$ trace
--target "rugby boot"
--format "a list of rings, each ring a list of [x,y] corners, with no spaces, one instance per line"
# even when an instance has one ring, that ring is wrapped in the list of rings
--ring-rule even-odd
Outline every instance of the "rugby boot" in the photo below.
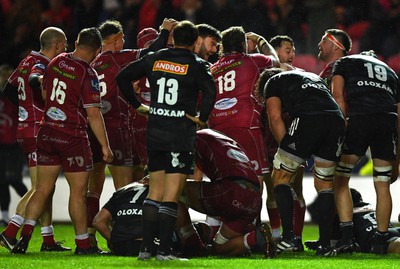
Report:
[[[371,244],[372,244],[371,252],[377,254],[383,255],[387,254],[388,242],[387,243],[389,233],[382,234],[382,233],[375,232],[374,236],[373,236]]]
[[[11,251],[14,247],[14,246],[17,242],[18,241],[14,238],[7,237],[4,233],[4,232],[0,234],[0,245],[4,246],[6,248]]]
[[[302,238],[299,236],[295,236],[295,238],[294,242],[298,249],[297,251],[300,252],[304,251],[304,247],[302,242]]]
[[[263,253],[266,258],[272,258],[276,256],[277,251],[275,241],[273,240],[269,225],[268,227],[268,224],[262,224],[262,225],[255,228],[256,238],[256,245],[254,249],[256,252],[260,252]]]
[[[336,256],[337,254],[336,250],[329,246],[325,246],[319,245],[316,250],[316,255],[319,256]]]
[[[24,234],[18,241],[15,245],[11,251],[14,254],[25,254],[27,250],[30,238],[28,236],[24,236]]]
[[[74,254],[79,255],[94,255],[101,254],[101,250],[100,252],[97,247],[81,248],[77,246],[75,250]]]
[[[337,253],[337,254],[348,253],[353,253],[355,250],[356,249],[356,245],[352,239],[348,240],[339,240],[334,248]]]
[[[177,260],[182,261],[188,261],[188,259],[179,257],[171,253],[168,254],[163,252],[158,252],[156,256],[156,260],[159,261]]]
[[[71,248],[62,246],[62,244],[65,242],[61,241],[58,241],[54,243],[56,244],[51,245],[44,242],[42,243],[40,251],[43,252],[58,252],[67,251],[71,251]]]
[[[285,238],[282,236],[277,240],[276,244],[277,248],[277,252],[280,253],[290,251],[295,252],[299,251],[299,247],[297,243],[296,245],[296,240],[294,236],[291,238]]]

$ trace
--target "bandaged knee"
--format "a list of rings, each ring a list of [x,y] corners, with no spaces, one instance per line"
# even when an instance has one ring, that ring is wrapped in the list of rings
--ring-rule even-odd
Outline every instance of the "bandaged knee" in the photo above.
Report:
[[[325,181],[332,181],[333,179],[336,167],[337,166],[326,167],[322,167],[314,166],[314,175],[319,179]]]
[[[390,181],[392,169],[392,168],[391,164],[390,166],[386,166],[376,167],[373,168],[373,181],[376,182],[386,182]]]
[[[355,165],[342,162],[339,162],[337,165],[335,173],[336,176],[348,177],[352,177],[351,176],[352,171],[355,166]]]
[[[277,150],[279,151],[275,154],[273,162],[274,169],[280,170],[281,169],[291,173],[295,173],[297,171],[301,164],[289,158],[280,152],[280,150]]]

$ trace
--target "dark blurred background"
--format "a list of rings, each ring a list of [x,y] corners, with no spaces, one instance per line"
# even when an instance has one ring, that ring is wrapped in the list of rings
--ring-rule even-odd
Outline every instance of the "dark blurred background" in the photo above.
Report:
[[[302,63],[308,59],[300,56],[305,55],[316,57],[317,53],[317,45],[325,30],[329,28],[339,28],[347,31],[353,41],[353,48],[351,53],[372,49],[398,72],[400,71],[398,56],[400,49],[400,0],[70,0],[0,0],[0,64],[8,64],[14,67],[32,50],[39,50],[38,38],[41,31],[48,26],[56,26],[62,28],[67,35],[69,44],[69,51],[74,48],[73,44],[77,34],[82,28],[96,26],[101,22],[107,19],[113,18],[121,21],[124,27],[126,43],[126,48],[135,48],[137,32],[146,27],[153,27],[157,29],[165,17],[171,17],[180,20],[186,19],[196,23],[207,23],[222,31],[231,25],[242,25],[246,31],[253,31],[269,39],[278,34],[285,34],[291,36],[295,42],[299,67],[308,66],[309,71],[317,72],[322,66],[310,67],[309,63]]]

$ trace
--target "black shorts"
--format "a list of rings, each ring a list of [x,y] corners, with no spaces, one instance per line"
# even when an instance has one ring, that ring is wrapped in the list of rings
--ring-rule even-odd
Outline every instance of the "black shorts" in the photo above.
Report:
[[[23,165],[24,159],[23,154],[18,144],[16,143],[12,145],[0,145],[0,182],[9,184],[15,182],[22,182],[22,175]]]
[[[397,134],[397,116],[392,114],[373,114],[369,115],[362,115],[349,117],[345,140],[343,148],[343,154],[350,155],[364,156],[368,147],[370,147],[372,158],[375,158],[385,160],[395,160],[396,156]]]
[[[180,152],[158,151],[148,150],[148,169],[150,172],[154,172],[162,170],[165,170],[165,173],[193,174],[194,170],[194,152]]]
[[[137,240],[129,239],[123,241],[113,242],[112,251],[115,255],[122,256],[138,256],[139,253],[142,240]]]
[[[280,144],[280,148],[294,155],[303,159],[309,159],[312,155],[331,161],[336,162],[339,160],[341,152],[342,144],[344,140],[345,130],[345,125],[344,121],[341,117],[334,115],[315,115],[311,116],[306,116],[299,118],[294,118],[292,122]]]

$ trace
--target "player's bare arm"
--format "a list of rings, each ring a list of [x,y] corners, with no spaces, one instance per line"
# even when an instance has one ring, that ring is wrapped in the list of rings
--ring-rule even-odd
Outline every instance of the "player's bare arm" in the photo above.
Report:
[[[286,133],[286,129],[282,116],[281,102],[279,98],[277,97],[271,97],[267,99],[266,104],[269,121],[271,131],[277,142],[280,143]]]

